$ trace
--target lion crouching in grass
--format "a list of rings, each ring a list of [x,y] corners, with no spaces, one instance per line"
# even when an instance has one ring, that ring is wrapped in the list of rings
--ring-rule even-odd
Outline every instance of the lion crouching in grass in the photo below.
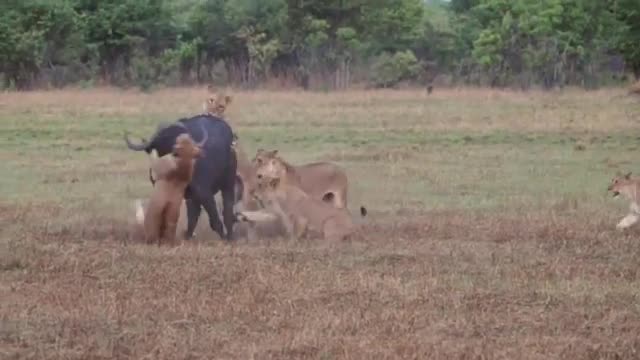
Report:
[[[635,83],[630,86],[629,91],[630,94],[639,95],[640,95],[640,81],[636,81]]]
[[[207,134],[204,130],[204,138],[196,145],[188,134],[182,134],[177,137],[173,153],[158,158],[157,153],[152,150],[151,157],[151,168],[156,181],[150,198],[145,209],[140,200],[136,204],[136,221],[144,226],[145,239],[147,243],[166,241],[175,245],[176,230],[185,189],[191,181],[194,169],[196,158],[200,156],[200,148],[207,140]]]
[[[317,162],[295,166],[290,164],[278,155],[278,150],[273,150],[269,151],[261,149],[257,151],[253,161],[257,177],[279,178],[288,184],[296,186],[308,194],[313,198],[326,202],[337,208],[347,208],[347,198],[348,182],[347,177],[343,169],[335,164],[327,162]]]
[[[617,229],[622,230],[627,228],[637,223],[640,218],[640,210],[639,199],[640,191],[640,179],[631,177],[631,173],[630,172],[624,175],[618,175],[613,178],[608,188],[608,191],[613,191],[613,197],[621,195],[630,201],[630,211],[616,226]]]
[[[304,235],[308,227],[322,233],[325,240],[330,241],[339,241],[345,239],[355,232],[358,228],[354,222],[351,214],[347,208],[337,208],[321,200],[313,198],[296,186],[287,183],[279,178],[263,177],[257,183],[251,194],[267,209],[276,214],[281,218],[290,237],[297,239]],[[240,212],[237,219],[250,221],[258,214],[254,212]],[[362,217],[366,216],[367,210],[361,206],[360,211]]]

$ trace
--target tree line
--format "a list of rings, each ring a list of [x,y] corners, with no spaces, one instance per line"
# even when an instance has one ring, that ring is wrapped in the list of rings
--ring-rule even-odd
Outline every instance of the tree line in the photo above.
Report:
[[[527,88],[534,86],[549,88],[568,85],[595,87],[623,81],[630,75],[640,78],[640,0],[255,0],[0,0],[0,87],[22,89],[51,86],[107,84],[121,86],[186,85],[200,83],[230,84],[252,88],[271,80],[305,88],[340,89],[359,84],[374,87],[393,87],[403,83],[427,86],[433,83],[466,84]]]

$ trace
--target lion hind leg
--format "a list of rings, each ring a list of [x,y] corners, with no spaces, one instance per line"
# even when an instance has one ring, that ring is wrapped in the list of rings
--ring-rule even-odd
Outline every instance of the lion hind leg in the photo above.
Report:
[[[157,238],[157,243],[159,247],[166,236],[167,226],[167,221],[166,214],[167,206],[166,204],[159,217],[159,225],[158,230],[159,234]]]
[[[251,242],[255,242],[258,238],[258,232],[256,228],[256,224],[252,223],[249,223],[247,230],[247,239]]]
[[[349,233],[343,226],[342,222],[334,218],[332,218],[325,221],[323,231],[324,239],[329,242],[337,242],[341,241],[345,239]]]
[[[630,213],[621,220],[616,226],[617,229],[625,229],[637,223],[640,218],[640,214],[632,213]]]
[[[146,214],[144,218],[144,224],[145,240],[147,243],[151,243],[155,241],[158,241],[162,233],[162,221],[163,223],[162,214],[162,209],[150,204],[147,209]]]
[[[179,219],[180,211],[181,201],[179,202],[174,202],[168,203],[166,207],[163,215],[164,221],[164,234],[163,238],[171,245],[176,245],[176,236],[177,224]]]
[[[144,224],[145,214],[145,207],[142,200],[137,198],[134,202],[136,224],[141,226]]]
[[[295,238],[299,240],[300,239],[304,236],[307,230],[308,224],[309,223],[307,219],[302,217],[299,217],[295,219],[294,220],[293,226],[294,230]]]

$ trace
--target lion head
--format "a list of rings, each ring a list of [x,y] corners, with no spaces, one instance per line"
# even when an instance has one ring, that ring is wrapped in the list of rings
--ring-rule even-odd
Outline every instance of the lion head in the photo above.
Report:
[[[611,181],[610,185],[608,186],[607,190],[613,192],[613,197],[617,197],[621,193],[625,193],[626,190],[630,188],[630,186],[634,184],[633,180],[631,178],[631,172],[623,175],[621,174],[616,175]]]
[[[207,113],[209,113],[219,117],[222,117],[232,100],[232,96],[222,93],[224,92],[216,92],[213,87],[209,86],[208,90],[209,94],[207,98],[203,104],[203,110]]]
[[[204,140],[199,143],[195,143],[189,134],[183,133],[176,138],[176,142],[173,148],[173,153],[176,157],[180,158],[191,159],[195,158],[200,157],[202,153],[201,148],[205,141],[206,143],[206,135]]]
[[[264,176],[259,178],[255,183],[250,192],[251,197],[259,203],[260,203],[264,206],[272,203],[277,200],[278,195],[281,188],[280,178]]]
[[[285,176],[289,169],[288,164],[278,156],[278,150],[274,150],[268,151],[261,149],[257,151],[256,155],[252,161],[257,178],[260,179],[264,177],[271,178],[280,178]]]
[[[267,151],[267,150],[262,149],[258,149],[256,153],[256,154],[252,160],[252,164],[256,167],[262,166],[268,159],[272,159],[276,157],[278,152],[278,150]]]

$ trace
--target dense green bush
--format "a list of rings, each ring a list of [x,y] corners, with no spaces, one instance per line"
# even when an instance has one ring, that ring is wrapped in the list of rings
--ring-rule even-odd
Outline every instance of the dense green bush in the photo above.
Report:
[[[389,53],[384,53],[375,60],[372,66],[370,75],[371,81],[375,86],[384,88],[393,87],[402,81],[416,78],[419,74],[421,67],[417,58],[411,50],[397,52],[391,56]]]

